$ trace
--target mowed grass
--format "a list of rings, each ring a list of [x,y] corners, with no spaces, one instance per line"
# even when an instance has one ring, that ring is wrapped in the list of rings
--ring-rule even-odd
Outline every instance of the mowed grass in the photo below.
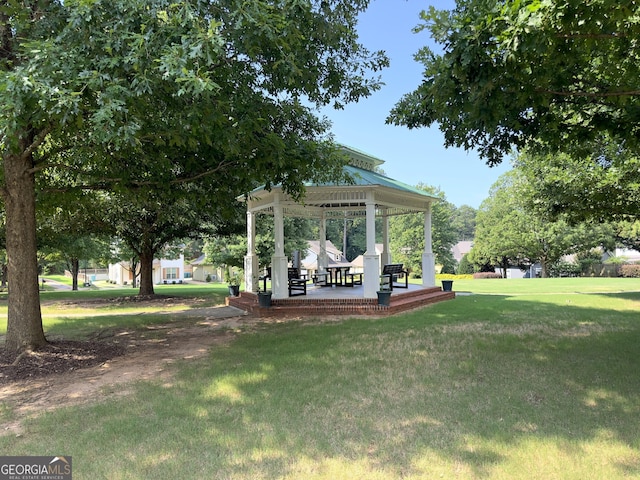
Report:
[[[636,291],[640,291],[640,279],[633,278],[536,278],[534,279],[498,279],[454,280],[453,289],[460,292],[465,291],[490,294],[514,294],[523,295],[541,293],[555,294],[578,293],[600,293]]]
[[[228,287],[224,284],[215,284],[192,284],[155,286],[154,290],[157,295],[163,295],[175,299],[172,303],[159,302],[155,305],[143,304],[136,302],[118,301],[138,294],[138,289],[106,286],[102,288],[83,289],[76,291],[65,290],[47,291],[40,293],[43,326],[46,334],[75,339],[85,337],[100,330],[110,328],[126,328],[139,327],[167,321],[167,315],[152,315],[161,312],[168,312],[185,309],[185,305],[180,305],[180,299],[198,299],[193,308],[209,307],[224,304],[224,299],[228,294]],[[7,325],[7,301],[6,293],[0,296],[0,335],[6,334]],[[90,302],[98,302],[94,307]]]
[[[552,293],[470,295],[405,314],[382,319],[280,323],[244,332],[228,344],[214,348],[206,360],[178,364],[173,381],[139,383],[131,394],[90,406],[61,409],[27,421],[21,436],[0,436],[0,450],[5,455],[73,455],[74,478],[143,479],[207,478],[222,479],[430,479],[434,478],[493,479],[595,479],[640,478],[640,294],[635,292],[582,294],[568,291],[561,295],[555,283]],[[590,282],[588,292],[600,282]]]

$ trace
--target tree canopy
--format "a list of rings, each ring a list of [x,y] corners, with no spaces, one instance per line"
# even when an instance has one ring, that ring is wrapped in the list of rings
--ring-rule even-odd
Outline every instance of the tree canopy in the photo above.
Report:
[[[454,210],[452,221],[453,226],[456,231],[458,241],[465,241],[473,240],[475,234],[477,210],[468,205],[462,205]]]
[[[504,270],[509,267],[516,266],[524,267],[539,262],[542,267],[542,277],[548,277],[553,264],[566,255],[582,252],[597,246],[613,247],[613,232],[608,224],[582,222],[575,224],[568,223],[565,214],[552,218],[543,211],[537,208],[535,202],[537,193],[521,170],[517,168],[502,175],[492,187],[489,197],[482,203],[478,212],[476,236],[470,260],[477,265],[491,264]]]
[[[520,153],[515,160],[516,167],[527,176],[528,181],[537,192],[536,201],[537,206],[553,215],[565,214],[569,220],[576,222],[587,220],[606,222],[613,220],[624,221],[636,221],[640,216],[640,157],[636,153],[602,135],[600,142],[590,142],[588,155],[577,152],[550,154],[527,150]]]
[[[477,149],[488,164],[498,164],[514,147],[543,146],[552,150],[563,150],[568,145],[579,145],[604,133],[635,152],[640,144],[640,90],[636,81],[640,76],[640,3],[630,0],[571,0],[560,2],[549,0],[457,0],[455,9],[448,11],[431,10],[422,13],[422,22],[415,31],[427,30],[442,48],[440,53],[425,47],[414,56],[424,67],[423,81],[414,91],[404,96],[391,112],[388,121],[414,128],[438,123],[445,136],[446,145]]]
[[[338,174],[342,161],[331,144],[326,121],[317,118],[310,105],[343,105],[368,95],[380,86],[375,72],[389,63],[383,52],[370,52],[359,43],[355,29],[358,14],[368,6],[366,0],[308,2],[288,1],[274,3],[264,0],[240,3],[229,0],[171,2],[167,0],[49,0],[27,3],[11,0],[0,10],[0,142],[3,165],[2,195],[6,207],[10,286],[6,349],[13,353],[45,343],[38,298],[35,226],[35,190],[42,178],[53,179],[61,189],[100,190],[110,193],[148,196],[182,186],[185,190],[204,182],[218,186],[218,212],[224,212],[230,200],[253,189],[257,182],[281,185],[292,195],[302,195],[307,178],[330,178]]]
[[[424,251],[424,214],[409,214],[396,216],[391,218],[389,227],[390,247],[394,261],[401,262],[413,272],[422,274],[422,255]],[[432,247],[436,263],[442,265],[442,271],[448,273],[454,273],[455,267],[455,260],[451,249],[457,240],[457,233],[452,224],[452,219],[455,213],[455,206],[446,200],[445,193],[435,187],[423,184],[417,184],[418,188],[441,199],[432,203]]]

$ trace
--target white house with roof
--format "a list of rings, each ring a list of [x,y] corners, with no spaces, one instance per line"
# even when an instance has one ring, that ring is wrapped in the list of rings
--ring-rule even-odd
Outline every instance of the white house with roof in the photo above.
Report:
[[[318,260],[321,250],[319,240],[308,240],[307,256],[301,260],[301,268],[307,271],[308,274],[312,274],[318,272]],[[339,264],[350,265],[342,253],[330,240],[326,240],[326,256],[327,254],[329,264]]]
[[[351,264],[353,273],[364,273],[364,255],[360,255],[353,260],[352,260]],[[376,243],[375,248],[376,255],[377,255],[382,259],[381,255],[383,251],[383,244],[380,243]],[[382,265],[380,265],[380,270],[382,270]]]
[[[185,279],[185,266],[184,257],[182,253],[178,259],[153,259],[152,281],[155,284],[183,283]],[[130,263],[125,261],[122,261],[114,264],[109,264],[108,268],[109,272],[108,276],[108,280],[112,283],[119,285],[131,285],[133,281],[133,274]]]
[[[616,248],[612,253],[607,256],[609,258],[613,256],[618,257],[623,259],[627,262],[636,262],[640,261],[640,252],[631,249],[625,248]]]

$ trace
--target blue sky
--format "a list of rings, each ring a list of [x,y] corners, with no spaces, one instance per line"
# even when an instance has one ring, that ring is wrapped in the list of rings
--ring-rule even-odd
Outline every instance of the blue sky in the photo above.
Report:
[[[402,95],[414,90],[420,83],[422,76],[422,66],[413,60],[413,56],[421,47],[428,44],[437,49],[426,30],[416,35],[411,31],[419,22],[419,11],[428,9],[430,4],[439,9],[452,9],[455,4],[454,0],[373,0],[368,9],[361,17],[358,31],[362,42],[370,51],[385,50],[392,64],[381,73],[385,85],[377,92],[356,104],[347,105],[343,111],[328,109],[321,111],[333,124],[332,130],[336,141],[368,153],[385,161],[382,168],[389,177],[411,185],[422,183],[439,187],[445,194],[448,201],[458,206],[465,204],[477,208],[488,195],[489,189],[499,176],[511,167],[507,158],[500,167],[488,167],[475,152],[467,152],[462,149],[444,148],[444,138],[437,126],[414,130],[384,124],[389,112]]]

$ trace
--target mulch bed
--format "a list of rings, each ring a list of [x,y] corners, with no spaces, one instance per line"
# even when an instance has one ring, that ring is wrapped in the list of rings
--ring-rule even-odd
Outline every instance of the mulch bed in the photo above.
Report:
[[[0,384],[5,384],[21,380],[28,380],[52,374],[57,374],[100,365],[113,358],[125,354],[126,346],[102,341],[88,340],[90,341],[53,341],[36,351],[24,353],[16,362],[15,357],[8,355],[3,348],[0,348]],[[135,295],[110,299],[85,299],[81,302],[56,302],[65,305],[91,305],[109,303],[123,304],[130,303],[143,303],[147,302],[152,305],[170,305],[186,302],[184,298],[166,295],[155,295]],[[192,304],[197,304],[199,300],[189,299]]]
[[[21,380],[28,380],[52,374],[57,374],[100,365],[111,359],[124,354],[126,347],[107,342],[91,341],[54,341],[35,351],[27,352],[16,358],[7,354],[4,349],[0,350],[0,385]]]

